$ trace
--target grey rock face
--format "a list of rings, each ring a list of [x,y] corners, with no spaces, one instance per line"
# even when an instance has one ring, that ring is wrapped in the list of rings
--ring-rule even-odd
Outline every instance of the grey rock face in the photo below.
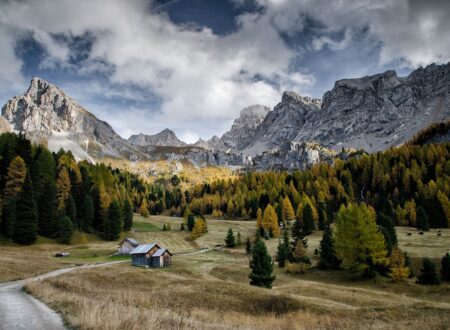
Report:
[[[23,95],[14,97],[5,104],[2,109],[2,115],[11,125],[14,130],[23,132],[35,142],[47,144],[51,150],[56,151],[60,148],[71,150],[77,159],[87,159],[92,160],[92,156],[98,158],[109,156],[115,157],[124,156],[131,158],[141,158],[145,156],[141,152],[121,138],[108,123],[100,120],[77,103],[57,87],[39,78],[33,78],[29,88]]]
[[[317,141],[325,146],[336,150],[342,147],[353,148],[361,148],[370,152],[382,150],[398,145],[410,139],[414,134],[432,124],[447,120],[450,116],[450,63],[445,65],[433,65],[413,71],[408,77],[398,77],[395,71],[389,71],[379,74],[356,79],[346,79],[337,81],[333,89],[325,93],[321,110],[304,125],[295,138],[298,141]]]
[[[147,146],[151,145],[158,146],[173,146],[180,147],[188,145],[179,139],[173,131],[169,129],[165,129],[159,133],[152,135],[139,134],[130,136],[128,140],[131,144],[142,146]]]
[[[263,121],[267,114],[269,113],[270,109],[269,107],[260,105],[255,105],[248,107],[241,110],[240,115],[234,122],[230,130],[224,134],[221,138],[221,140],[225,146],[234,150],[242,150],[254,140],[256,130]]]

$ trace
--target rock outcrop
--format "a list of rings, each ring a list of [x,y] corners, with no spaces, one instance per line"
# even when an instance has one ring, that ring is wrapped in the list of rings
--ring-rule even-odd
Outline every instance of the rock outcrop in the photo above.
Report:
[[[141,133],[137,135],[132,135],[128,140],[131,144],[141,146],[151,146],[149,145],[158,146],[169,146],[182,147],[187,145],[186,143],[180,140],[172,130],[168,129],[164,129],[164,130],[156,134],[152,135],[148,135]]]

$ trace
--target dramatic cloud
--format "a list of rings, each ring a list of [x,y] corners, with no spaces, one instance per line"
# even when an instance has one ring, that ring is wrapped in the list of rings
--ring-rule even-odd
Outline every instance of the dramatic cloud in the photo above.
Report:
[[[257,103],[275,106],[284,90],[294,90],[300,93],[319,96],[332,79],[371,73],[390,67],[411,69],[434,62],[447,62],[450,55],[450,40],[447,35],[450,28],[450,6],[447,1],[388,1],[262,0],[232,0],[237,8],[256,3],[254,11],[244,11],[234,18],[235,28],[232,32],[221,35],[215,34],[212,29],[197,22],[176,25],[161,7],[156,10],[154,1],[86,0],[3,1],[0,13],[0,86],[5,94],[24,86],[24,80],[31,78],[22,70],[28,59],[17,55],[17,41],[30,38],[44,49],[44,55],[38,66],[39,72],[58,74],[60,85],[95,114],[109,122],[124,136],[138,132],[153,133],[166,127],[171,128],[190,142],[200,136],[205,138],[225,130],[243,107]],[[164,5],[164,10],[178,2],[174,1]],[[376,53],[372,59],[367,56],[367,52]]]

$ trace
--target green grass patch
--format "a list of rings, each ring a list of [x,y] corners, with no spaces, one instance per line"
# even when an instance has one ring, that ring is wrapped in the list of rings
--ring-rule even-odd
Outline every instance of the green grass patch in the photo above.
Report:
[[[151,223],[143,222],[134,222],[133,224],[133,228],[138,232],[150,232],[161,231],[162,229],[155,225]]]

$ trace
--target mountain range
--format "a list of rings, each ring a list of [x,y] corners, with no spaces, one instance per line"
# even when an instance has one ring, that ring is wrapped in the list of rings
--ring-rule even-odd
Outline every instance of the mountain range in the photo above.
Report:
[[[258,169],[283,168],[301,168],[321,160],[327,159],[344,149],[362,149],[368,152],[375,152],[399,145],[410,139],[418,132],[431,124],[446,121],[450,118],[450,63],[441,65],[434,64],[416,70],[406,77],[400,77],[392,70],[375,75],[337,81],[332,89],[324,94],[322,100],[305,97],[289,91],[284,92],[280,103],[272,109],[262,105],[253,105],[242,110],[230,129],[220,137],[214,136],[206,141],[200,140],[190,145],[178,139],[174,132],[168,129],[154,135],[137,134],[125,139],[118,135],[108,123],[97,118],[54,85],[39,78],[33,78],[27,91],[22,95],[14,97],[3,106],[0,119],[0,131],[22,131],[35,142],[45,144],[54,152],[61,148],[71,150],[76,158],[94,161],[107,157],[124,158],[134,161],[168,159],[187,160],[198,166],[212,165],[229,166],[253,166]]]

